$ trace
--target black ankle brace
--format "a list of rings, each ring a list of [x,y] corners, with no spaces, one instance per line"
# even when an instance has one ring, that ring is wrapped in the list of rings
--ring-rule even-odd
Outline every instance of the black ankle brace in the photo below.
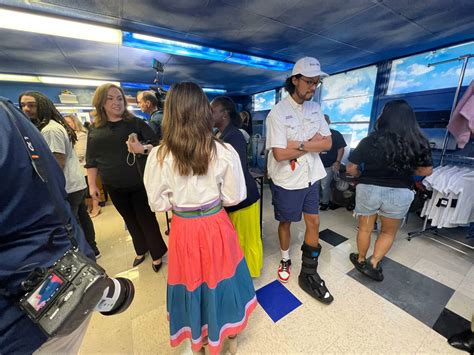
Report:
[[[317,247],[313,247],[309,245],[304,242],[301,247],[301,249],[303,253],[303,255],[309,258],[318,258],[321,252],[322,248],[320,244],[319,243]]]

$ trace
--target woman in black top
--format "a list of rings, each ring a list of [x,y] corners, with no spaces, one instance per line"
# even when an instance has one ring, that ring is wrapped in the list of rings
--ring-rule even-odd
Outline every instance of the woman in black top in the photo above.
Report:
[[[146,161],[146,156],[153,146],[158,143],[156,136],[150,127],[142,120],[127,112],[124,92],[121,88],[112,84],[105,84],[97,88],[93,98],[93,104],[95,108],[93,128],[89,132],[87,145],[86,162],[90,194],[93,198],[98,199],[100,194],[96,184],[96,178],[99,174],[116,208],[123,218],[131,235],[137,256],[133,262],[133,266],[138,266],[144,259],[148,250],[153,260],[152,265],[154,271],[158,272],[162,264],[161,258],[168,250],[163,240],[155,214],[150,209],[143,181],[143,173]],[[132,133],[135,137],[129,138]]]
[[[383,281],[383,276],[380,262],[390,249],[402,221],[408,211],[414,196],[412,189],[414,175],[421,176],[429,176],[432,172],[432,163],[430,145],[417,124],[415,115],[408,103],[403,100],[395,100],[386,104],[375,125],[375,130],[368,137],[364,138],[350,155],[347,170],[352,176],[359,176],[359,183],[356,188],[356,207],[355,212],[359,219],[359,229],[357,237],[358,254],[352,252],[350,259],[356,269],[372,279],[379,281]],[[381,230],[375,243],[373,255],[367,260],[366,256],[370,243],[371,234],[378,214],[381,222]]]
[[[219,138],[228,143],[236,150],[239,155],[245,179],[247,191],[247,198],[236,206],[228,207],[226,209],[239,237],[239,241],[249,268],[250,273],[252,277],[259,277],[263,263],[263,254],[261,236],[259,206],[258,202],[259,196],[258,189],[255,181],[249,172],[247,158],[247,147],[245,139],[239,128],[241,121],[239,114],[237,113],[235,103],[228,97],[221,96],[215,98],[211,103],[214,123],[215,127],[219,129],[220,134]]]

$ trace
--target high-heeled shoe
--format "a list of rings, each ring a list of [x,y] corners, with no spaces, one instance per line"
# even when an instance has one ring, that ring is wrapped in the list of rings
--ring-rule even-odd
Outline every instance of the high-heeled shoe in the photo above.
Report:
[[[160,264],[156,264],[152,263],[152,267],[154,271],[154,272],[158,272],[161,268],[163,263],[161,262]]]
[[[136,256],[133,262],[133,267],[135,267],[142,263],[145,259],[146,255],[144,255],[140,257]]]

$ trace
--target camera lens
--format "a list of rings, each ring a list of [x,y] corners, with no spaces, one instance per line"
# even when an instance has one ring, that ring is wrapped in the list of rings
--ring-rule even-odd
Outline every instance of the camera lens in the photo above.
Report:
[[[104,293],[101,299],[97,305],[95,310],[106,316],[118,314],[124,311],[129,307],[133,300],[135,292],[133,284],[131,280],[124,278],[108,278],[107,283],[108,287],[104,291]]]

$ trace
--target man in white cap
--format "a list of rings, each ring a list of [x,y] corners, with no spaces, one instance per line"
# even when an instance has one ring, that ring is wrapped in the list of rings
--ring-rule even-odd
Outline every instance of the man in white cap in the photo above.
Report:
[[[279,222],[278,232],[282,257],[278,270],[278,277],[281,282],[287,282],[291,273],[291,262],[289,250],[291,236],[290,231],[291,222],[299,222],[303,214],[306,227],[302,252],[302,266],[298,281],[301,288],[319,301],[328,304],[332,302],[333,298],[317,271],[318,261],[321,250],[319,243],[319,191],[317,182],[327,174],[319,156],[319,152],[330,150],[332,143],[331,134],[319,104],[311,100],[322,78],[329,76],[322,71],[318,59],[305,57],[295,63],[291,76],[285,81],[285,88],[289,95],[275,106],[268,115],[266,122],[267,133],[266,148],[269,152],[268,167],[275,217]]]

